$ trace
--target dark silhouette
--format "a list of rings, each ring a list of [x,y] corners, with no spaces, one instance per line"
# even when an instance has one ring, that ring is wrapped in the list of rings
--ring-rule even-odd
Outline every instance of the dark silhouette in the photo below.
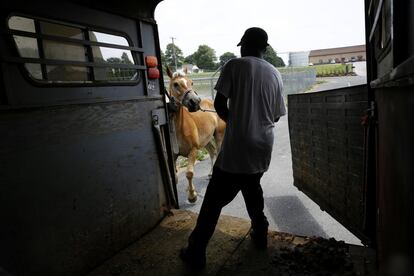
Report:
[[[268,37],[265,31],[259,28],[248,28],[237,46],[241,46],[241,58],[230,59],[223,68],[216,86],[217,94],[214,105],[218,114],[227,124],[224,140],[212,174],[202,205],[196,226],[189,238],[188,247],[182,249],[180,255],[183,260],[194,268],[204,268],[206,260],[205,254],[208,242],[213,234],[222,209],[226,205],[232,201],[239,191],[242,192],[251,221],[252,227],[251,236],[254,243],[259,249],[267,249],[267,241],[268,221],[263,212],[264,206],[263,192],[260,183],[260,179],[269,166],[273,144],[273,126],[286,112],[282,96],[282,82],[280,74],[275,67],[262,58],[266,50]]]

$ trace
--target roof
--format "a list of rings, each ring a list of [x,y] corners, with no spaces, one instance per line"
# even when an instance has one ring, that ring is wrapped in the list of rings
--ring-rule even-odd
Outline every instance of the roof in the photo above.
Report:
[[[135,0],[124,0],[121,2],[110,0],[101,0],[103,1],[95,0],[68,0],[83,5],[113,13],[132,18],[141,19],[154,20],[154,12],[157,4],[163,0],[147,0],[143,1]]]
[[[342,54],[358,52],[365,52],[366,50],[365,45],[355,45],[357,46],[352,46],[333,48],[324,49],[312,50],[310,53],[309,57],[321,56],[332,55]]]

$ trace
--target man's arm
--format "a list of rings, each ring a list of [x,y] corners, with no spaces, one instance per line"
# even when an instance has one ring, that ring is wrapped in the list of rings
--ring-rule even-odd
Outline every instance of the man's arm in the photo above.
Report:
[[[227,122],[229,110],[228,111],[227,100],[228,100],[225,96],[220,93],[217,93],[215,98],[214,105],[216,111],[220,118],[226,122]]]

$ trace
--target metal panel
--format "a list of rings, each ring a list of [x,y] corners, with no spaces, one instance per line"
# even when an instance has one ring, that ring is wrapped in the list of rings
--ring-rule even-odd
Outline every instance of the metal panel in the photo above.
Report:
[[[377,252],[380,275],[388,275],[393,273],[397,275],[414,275],[414,252],[412,244],[413,222],[414,217],[412,201],[414,177],[414,133],[413,129],[414,123],[414,37],[413,33],[414,11],[414,1],[385,1],[391,3],[383,7],[387,19],[391,24],[391,28],[383,28],[383,32],[374,32],[367,42],[368,49],[376,49],[380,40],[385,36],[391,36],[393,47],[391,53],[393,61],[391,69],[376,55],[370,55],[367,65],[370,72],[368,78],[376,105],[376,122],[374,131],[372,131],[376,144],[372,145],[369,150],[376,153],[376,163],[370,166],[375,167],[376,175],[370,179],[376,185],[377,199],[375,213],[376,218]],[[375,30],[373,14],[366,10],[367,30]],[[366,4],[375,5],[374,0],[366,0]],[[388,74],[381,73],[390,70]]]
[[[288,95],[290,142],[291,140],[294,185],[309,196],[323,209],[329,213],[359,237],[364,239],[365,206],[364,165],[364,128],[361,124],[361,118],[366,112],[368,106],[367,97],[367,86],[359,86],[321,92],[292,95]]]
[[[0,265],[16,274],[59,275],[85,272],[130,243],[152,228],[164,216],[164,193],[156,145],[153,137],[151,111],[161,104],[159,100],[155,101],[129,102],[113,104],[86,105],[42,110],[30,110],[11,112],[2,112],[0,118],[0,176],[0,217],[2,218],[0,232]]]
[[[393,269],[397,262],[407,273],[403,275],[413,275],[413,261],[414,251],[411,240],[414,229],[413,224],[414,217],[412,200],[414,177],[414,143],[414,85],[404,87],[382,88],[376,90],[376,95],[378,110],[378,127],[377,131],[378,139],[377,185],[378,195],[377,213],[378,219],[378,257],[383,270]],[[411,267],[409,272],[407,267]]]
[[[161,168],[159,163],[168,164],[158,152],[158,141],[162,143],[170,155],[164,133],[155,141],[152,111],[156,109],[165,109],[165,101],[161,95],[158,86],[152,85],[151,96],[147,92],[147,85],[151,83],[144,78],[137,86],[84,86],[53,87],[37,86],[22,76],[23,72],[16,64],[2,62],[1,66],[0,147],[0,266],[14,275],[77,275],[85,273],[137,239],[156,225],[174,203],[168,196],[174,180],[167,186],[163,180],[172,168]],[[146,23],[144,37],[141,37],[140,21],[96,10],[65,1],[48,1],[30,2],[18,0],[0,3],[0,18],[4,23],[11,11],[81,24],[104,30],[109,29],[127,34],[137,47],[142,47],[143,55],[159,55],[159,46],[155,43],[156,29],[154,23]],[[0,39],[0,56],[13,56],[10,41]]]

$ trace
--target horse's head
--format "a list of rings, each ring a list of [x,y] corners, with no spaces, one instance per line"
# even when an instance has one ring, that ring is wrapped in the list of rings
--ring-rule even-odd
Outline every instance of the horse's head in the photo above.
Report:
[[[188,108],[189,111],[192,112],[199,111],[200,107],[201,98],[197,94],[192,88],[193,81],[186,76],[187,70],[184,70],[184,72],[177,72],[173,73],[169,67],[167,67],[167,73],[170,79],[169,88],[169,92],[172,97],[179,103]]]

